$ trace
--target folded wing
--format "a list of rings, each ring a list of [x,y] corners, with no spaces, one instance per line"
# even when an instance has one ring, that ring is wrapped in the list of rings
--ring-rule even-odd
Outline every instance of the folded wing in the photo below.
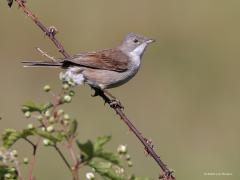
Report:
[[[127,70],[129,66],[129,63],[128,56],[119,50],[114,49],[106,49],[108,50],[104,50],[96,52],[83,53],[75,55],[69,59],[63,59],[63,62],[64,66],[72,66],[70,65],[77,66],[87,67],[89,68],[107,70],[121,72],[123,72]]]

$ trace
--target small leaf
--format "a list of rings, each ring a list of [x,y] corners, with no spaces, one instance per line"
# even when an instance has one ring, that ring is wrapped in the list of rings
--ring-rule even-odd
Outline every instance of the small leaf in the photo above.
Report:
[[[111,180],[124,180],[123,177],[119,176],[112,168],[112,164],[108,162],[103,162],[91,161],[87,164],[91,167],[94,168],[95,171],[101,176],[107,178]]]
[[[8,149],[9,148],[20,139],[23,138],[25,138],[29,136],[34,134],[34,129],[26,129],[21,132],[22,131],[17,131],[13,129],[6,129],[4,133],[2,135],[3,146]]]
[[[8,6],[11,7],[13,3],[13,0],[7,0]]]
[[[75,119],[71,122],[69,130],[67,134],[68,137],[72,137],[75,136],[77,130],[78,124],[78,123]]]
[[[22,107],[22,110],[24,113],[28,111],[31,112],[40,112],[41,114],[42,110],[42,107],[38,105],[37,105],[33,102],[29,102],[25,103]]]
[[[79,143],[81,142],[77,140],[76,142],[78,147],[81,151],[82,152],[84,157],[83,161],[85,161],[89,160],[93,157],[94,151],[93,144],[92,142],[88,140],[88,141],[84,143]]]
[[[94,154],[94,156],[105,160],[117,165],[121,164],[120,163],[118,156],[113,153],[107,152],[101,152]]]
[[[101,136],[103,137],[98,137],[95,143],[94,144],[94,150],[95,152],[100,151],[102,151],[103,146],[108,142],[111,140],[111,136]]]
[[[40,113],[45,112],[52,107],[53,107],[53,104],[50,102],[49,102],[45,104],[40,104],[38,105],[33,102],[30,102],[32,101],[26,103],[22,106],[22,110],[25,114],[25,112],[38,112]]]
[[[61,137],[57,135],[56,136],[52,135],[54,134],[49,132],[38,130],[36,130],[35,133],[41,137],[48,139],[54,143],[60,142],[62,139]]]

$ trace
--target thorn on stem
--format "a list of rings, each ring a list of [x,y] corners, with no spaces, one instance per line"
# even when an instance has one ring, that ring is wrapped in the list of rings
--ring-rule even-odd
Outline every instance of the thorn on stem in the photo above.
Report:
[[[112,99],[112,101],[111,99],[109,103],[110,107],[111,107],[115,109],[116,108],[124,109],[124,108],[120,101],[116,99]]]
[[[48,28],[48,32],[46,32],[46,35],[50,37],[54,37],[58,32],[57,28],[53,26],[51,26]]]
[[[145,140],[147,144],[149,144],[152,149],[153,149],[154,146],[152,140],[151,139],[149,140],[146,138],[143,139]],[[149,149],[148,150],[146,146],[145,149],[145,155],[149,155],[150,154]]]

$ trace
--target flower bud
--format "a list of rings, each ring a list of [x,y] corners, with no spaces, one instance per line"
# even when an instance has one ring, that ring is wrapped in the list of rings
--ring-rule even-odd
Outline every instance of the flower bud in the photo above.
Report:
[[[40,116],[37,116],[37,120],[41,122],[43,120],[43,116],[42,115],[38,115]]]
[[[133,165],[132,161],[128,161],[128,163],[127,161],[128,167],[132,167]]]
[[[25,164],[28,164],[29,160],[26,156],[23,160],[24,165]]]
[[[45,115],[48,119],[49,118],[51,114],[49,110],[48,109],[45,113]]]
[[[67,83],[63,83],[62,88],[65,90],[69,89],[69,85]]]
[[[69,94],[72,98],[75,94],[75,91],[71,90],[69,93]]]
[[[43,143],[46,147],[47,146],[54,144],[48,139],[43,139]]]
[[[14,173],[12,172],[16,172],[16,169],[13,167],[9,169],[9,172]]]
[[[64,102],[69,103],[71,102],[72,98],[70,95],[65,95],[63,99],[64,99]]]
[[[45,92],[49,92],[51,89],[52,88],[48,85],[45,85],[43,88],[43,89]]]
[[[86,179],[89,180],[94,180],[95,179],[95,175],[91,172],[87,172],[86,175]]]
[[[49,126],[46,128],[47,132],[53,132],[54,128],[53,126]]]
[[[120,154],[126,154],[127,152],[127,146],[125,145],[119,145],[117,149],[117,152]]]
[[[26,118],[30,118],[31,116],[31,112],[27,111],[24,113],[24,115]]]
[[[5,179],[9,179],[13,176],[9,173],[7,173],[4,175]]]
[[[29,130],[33,129],[34,128],[33,124],[28,124],[27,127]]]
[[[50,124],[54,123],[55,119],[52,115],[49,119],[49,123],[52,123]]]
[[[63,118],[65,119],[63,120],[69,120],[70,118],[68,114],[64,114]]]
[[[10,152],[11,156],[16,157],[18,157],[18,153],[17,150],[13,150]]]
[[[129,154],[125,154],[127,155],[125,157],[128,162],[131,158]]]

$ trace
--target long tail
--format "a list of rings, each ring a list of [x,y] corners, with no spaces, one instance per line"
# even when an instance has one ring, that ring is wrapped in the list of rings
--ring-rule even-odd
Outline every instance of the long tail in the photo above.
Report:
[[[24,67],[61,67],[63,66],[63,62],[51,62],[47,61],[49,62],[45,61],[22,61],[21,63],[25,64],[24,65]]]

